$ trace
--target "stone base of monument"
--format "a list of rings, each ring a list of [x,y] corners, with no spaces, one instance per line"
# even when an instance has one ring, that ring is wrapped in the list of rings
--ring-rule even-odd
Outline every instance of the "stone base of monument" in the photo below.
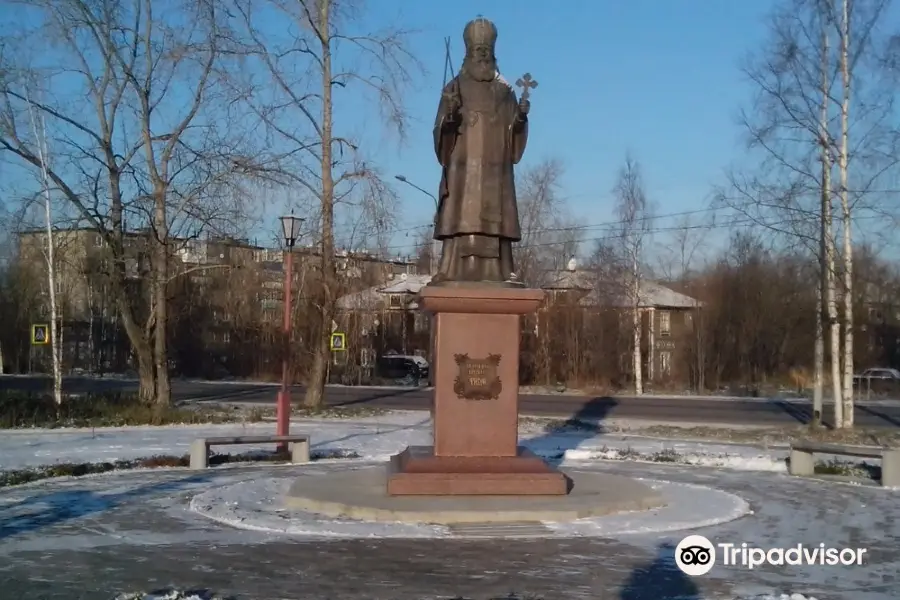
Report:
[[[308,478],[300,478],[291,487],[285,500],[288,508],[316,514],[329,518],[352,519],[363,521],[421,523],[445,525],[469,523],[564,522],[619,513],[657,509],[666,506],[662,496],[647,485],[627,477],[587,471],[569,470],[562,474],[571,482],[571,492],[564,496],[537,496],[531,495],[509,496],[474,495],[430,496],[392,496],[388,494],[383,465],[331,473],[326,477],[315,477],[314,485]]]
[[[426,446],[411,446],[392,458],[388,470],[387,493],[393,495],[564,495],[572,489],[572,481],[563,474],[523,447],[519,447],[516,456],[484,456],[468,457],[438,456],[434,454],[434,448]]]
[[[440,496],[447,495],[531,495],[564,496],[572,487],[564,474],[518,445],[519,348],[522,316],[536,312],[544,297],[543,291],[514,286],[471,284],[427,286],[420,291],[420,306],[433,315],[435,356],[433,361],[434,395],[432,409],[434,446],[408,448],[393,458],[387,477],[387,494]]]

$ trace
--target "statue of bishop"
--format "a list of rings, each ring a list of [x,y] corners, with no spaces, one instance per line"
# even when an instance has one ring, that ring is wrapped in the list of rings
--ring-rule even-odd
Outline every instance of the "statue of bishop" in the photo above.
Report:
[[[479,17],[468,24],[464,29],[465,56],[460,73],[444,87],[434,127],[435,152],[442,169],[434,238],[442,242],[441,258],[433,284],[457,282],[520,285],[514,272],[512,243],[521,239],[513,168],[522,158],[527,143],[529,107],[528,90],[537,85],[526,74],[521,101],[517,99],[515,91],[500,75],[495,52],[497,29],[489,20]]]

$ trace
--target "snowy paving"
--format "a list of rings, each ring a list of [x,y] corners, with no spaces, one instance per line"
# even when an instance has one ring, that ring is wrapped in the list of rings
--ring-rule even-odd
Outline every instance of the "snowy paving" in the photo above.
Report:
[[[51,429],[6,430],[0,438],[0,471],[58,463],[109,462],[159,455],[186,455],[193,439],[204,437],[274,433],[274,424],[270,423],[79,429]],[[521,427],[522,442],[539,455],[570,460],[617,459],[633,453],[648,455],[672,450],[682,456],[679,460],[697,465],[784,472],[787,453],[783,448],[766,450],[732,444],[662,440],[623,434],[594,434],[588,431],[572,431],[549,434],[540,432],[536,424]],[[312,435],[312,451],[350,450],[367,459],[385,459],[410,445],[427,445],[431,443],[431,421],[429,416],[420,412],[402,411],[376,417],[353,419],[307,419],[293,421],[290,432]],[[246,452],[257,449],[272,449],[270,445],[217,447],[216,451]]]
[[[868,560],[860,566],[764,566],[754,569],[717,565],[708,575],[689,579],[673,566],[673,548],[685,533],[610,533],[606,537],[531,540],[373,539],[307,541],[302,537],[234,529],[203,518],[189,509],[195,495],[270,474],[274,480],[313,470],[324,477],[331,469],[353,468],[359,461],[326,461],[305,466],[216,468],[200,472],[180,470],[127,472],[87,478],[51,480],[0,491],[0,577],[10,598],[49,600],[79,598],[111,600],[116,594],[171,586],[181,589],[205,588],[247,600],[361,598],[377,600],[470,598],[474,600],[504,598],[511,592],[551,600],[572,598],[596,600],[728,600],[770,594],[803,594],[823,600],[883,600],[897,597],[900,562],[900,503],[896,492],[872,486],[851,486],[790,477],[783,474],[668,465],[607,462],[583,467],[652,480],[713,487],[739,496],[749,503],[754,513],[726,523],[690,530],[718,542],[745,542],[767,548],[800,544],[868,548]]]
[[[283,501],[291,484],[303,477],[313,487],[317,478],[328,472],[320,470],[308,470],[303,472],[279,476],[266,472],[231,485],[217,487],[193,497],[189,505],[192,510],[215,521],[243,529],[281,533],[314,538],[362,538],[366,537],[433,538],[461,537],[448,527],[422,524],[386,523],[368,523],[359,521],[324,519],[305,512],[284,510]],[[742,517],[750,512],[750,506],[739,496],[705,486],[641,479],[647,485],[661,494],[667,506],[653,510],[622,513],[568,522],[545,522],[550,533],[541,533],[539,537],[612,537],[625,534],[656,533],[716,525]],[[373,464],[354,461],[360,469],[370,468]],[[574,467],[574,471],[585,470]]]
[[[316,476],[381,460],[411,444],[429,444],[432,424],[423,413],[400,412],[352,420],[297,420],[291,431],[311,434],[313,451],[353,450],[365,460],[320,461],[307,465],[219,467],[198,472],[177,469],[122,472],[90,477],[49,480],[0,490],[0,596],[28,600],[114,599],[120,594],[166,588],[186,590],[206,589],[243,600],[298,600],[360,598],[375,600],[446,600],[456,597],[478,600],[517,598],[615,600],[879,600],[900,597],[900,495],[895,490],[790,477],[784,473],[785,450],[584,432],[542,433],[536,425],[521,428],[523,442],[539,453],[580,469],[600,469],[684,492],[685,513],[657,516],[655,526],[640,523],[635,514],[613,516],[587,533],[559,524],[554,539],[465,540],[448,537],[436,527],[392,536],[360,522],[315,520],[295,513],[277,517],[276,499],[287,482],[301,473]],[[195,437],[272,432],[273,424],[238,425],[6,431],[0,438],[0,470],[67,462],[100,462],[186,452]],[[715,542],[745,542],[758,547],[817,546],[867,548],[867,560],[860,566],[764,566],[753,569],[718,564],[707,576],[689,578],[674,566],[674,546],[687,533],[704,535]],[[216,522],[191,510],[191,505],[243,488],[253,487],[257,495],[231,497],[234,516],[255,506],[282,527]],[[750,506],[750,513],[740,518],[711,519],[721,503],[713,497],[689,496],[705,485]],[[693,466],[648,462],[602,460],[642,457],[671,450]],[[370,527],[367,537],[360,537],[360,527]]]

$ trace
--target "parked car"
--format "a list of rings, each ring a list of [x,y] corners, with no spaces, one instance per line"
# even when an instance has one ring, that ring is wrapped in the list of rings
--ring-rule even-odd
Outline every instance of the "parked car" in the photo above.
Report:
[[[886,381],[900,382],[900,371],[892,368],[870,368],[853,377],[856,379],[862,379]]]
[[[387,354],[379,358],[376,364],[376,376],[383,379],[391,380],[404,385],[420,385],[429,381],[430,366],[427,360],[422,357],[409,355]]]
[[[900,397],[900,371],[892,368],[869,368],[859,374],[854,376],[854,386],[858,392],[868,397],[873,394],[880,396],[896,397]]]

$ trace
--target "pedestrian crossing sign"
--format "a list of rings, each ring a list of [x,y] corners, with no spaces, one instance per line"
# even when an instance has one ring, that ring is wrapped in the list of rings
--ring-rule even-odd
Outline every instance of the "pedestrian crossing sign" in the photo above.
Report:
[[[31,343],[34,345],[45,345],[49,344],[50,340],[49,325],[45,324],[32,324],[31,333]]]
[[[346,342],[345,333],[336,332],[331,334],[330,341],[330,347],[332,351],[346,351]]]

